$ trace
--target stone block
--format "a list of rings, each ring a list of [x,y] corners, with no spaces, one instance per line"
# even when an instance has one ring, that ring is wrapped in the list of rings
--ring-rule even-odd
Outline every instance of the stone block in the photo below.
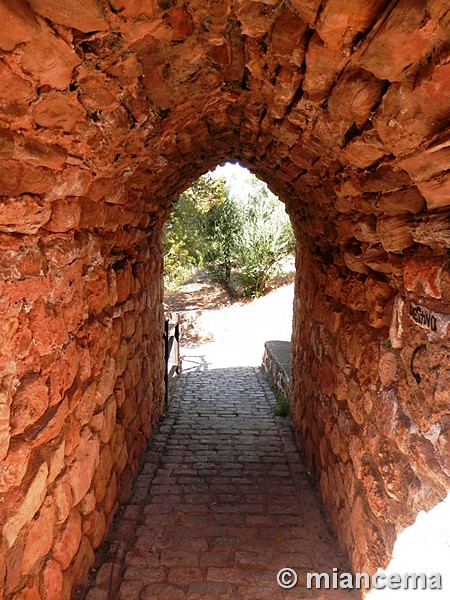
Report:
[[[40,466],[28,486],[23,489],[22,498],[13,505],[6,515],[5,523],[3,526],[2,533],[9,548],[14,544],[20,531],[26,524],[30,522],[43,503],[46,491],[46,483],[48,472],[48,466],[43,462]]]
[[[4,61],[0,61],[0,79],[2,82],[2,94],[0,100],[0,113],[6,121],[11,121],[18,117],[23,116],[25,112],[25,103],[29,102],[34,94],[33,86],[25,79],[11,70]]]
[[[450,175],[448,171],[433,180],[424,182],[418,182],[417,186],[425,199],[429,210],[446,207],[450,205]]]
[[[17,199],[2,199],[0,202],[0,231],[10,233],[35,234],[50,218],[51,212],[50,207],[37,200],[32,196],[24,195]],[[16,190],[21,188],[20,183],[15,184],[10,180],[9,186],[15,186]]]
[[[338,49],[346,46],[350,46],[356,36],[370,28],[387,3],[387,0],[378,0],[368,3],[363,0],[357,0],[351,4],[348,3],[344,0],[329,0],[321,12],[316,25],[316,29],[321,38],[329,48]]]
[[[66,232],[72,229],[78,228],[81,216],[81,204],[77,198],[70,198],[66,199],[53,201],[51,205],[51,219],[46,223],[45,228],[52,232]]]
[[[72,455],[67,460],[67,469],[68,477],[72,490],[74,506],[82,499],[90,488],[95,471],[99,461],[99,441],[97,437],[92,435],[88,428],[84,427],[81,432],[79,441]]]
[[[438,258],[416,258],[412,257],[404,261],[403,277],[405,289],[419,296],[426,296],[438,299],[442,297],[442,285],[441,280],[444,268],[444,264],[442,260]]]
[[[85,108],[90,111],[98,110],[109,111],[114,111],[119,105],[119,89],[114,80],[107,78],[97,71],[87,72],[87,73],[80,78],[79,85],[81,92],[80,100]]]
[[[0,460],[3,461],[7,454],[10,442],[10,412],[11,396],[9,392],[0,388]]]
[[[388,15],[374,35],[369,37],[362,47],[358,59],[358,64],[381,80],[396,81],[401,81],[407,72],[413,69],[432,47],[436,31],[436,24],[428,16],[426,4],[423,0],[400,0]]]
[[[0,49],[8,51],[13,50],[17,44],[26,42],[39,33],[40,29],[40,25],[35,16],[29,7],[25,0],[1,0],[0,5],[0,22],[3,24],[0,32]]]
[[[49,192],[46,197],[46,200],[57,200],[66,197],[80,197],[86,194],[91,184],[93,178],[91,173],[87,170],[69,166],[58,174],[54,187]]]
[[[184,40],[190,36],[194,29],[194,23],[191,15],[187,10],[185,6],[174,6],[168,10],[167,24],[171,27],[173,34],[173,40],[178,41]]]
[[[78,510],[74,508],[71,510],[67,519],[60,530],[56,532],[52,547],[52,553],[53,557],[61,566],[62,570],[67,569],[78,550],[80,545],[82,535],[81,528],[81,518]]]
[[[54,176],[51,170],[45,167],[37,167],[14,160],[4,161],[0,167],[0,184],[3,196],[18,196],[26,193],[41,194],[45,192],[51,187],[54,182]]]
[[[375,129],[387,150],[397,155],[414,151],[426,139],[430,137],[440,129],[440,122],[423,112],[413,94],[413,83],[406,77],[401,83],[395,83],[391,85],[383,97],[382,101],[373,121]]]
[[[63,576],[61,566],[57,561],[50,559],[45,564],[40,574],[42,600],[61,600],[63,589]]]
[[[433,68],[431,72],[424,76],[419,85],[415,88],[414,95],[423,112],[434,119],[441,120],[450,118],[450,63],[438,65]]]
[[[67,398],[64,398],[60,403],[51,407],[32,425],[25,430],[25,438],[32,447],[36,447],[46,443],[57,437],[60,433],[64,425],[69,412],[69,410]]]
[[[291,4],[296,11],[302,18],[304,21],[310,25],[314,24],[321,4],[321,0],[291,0]]]
[[[29,5],[40,14],[51,21],[87,33],[97,31],[103,31],[107,29],[108,25],[100,7],[96,0],[81,0],[76,6],[69,0],[57,1],[59,0],[30,0]]]
[[[328,109],[333,119],[342,120],[350,126],[353,122],[359,127],[363,125],[369,117],[374,106],[378,104],[384,91],[385,86],[384,82],[374,77],[366,71],[358,69],[347,69],[339,79],[332,91],[328,99]]]
[[[383,217],[378,219],[377,224],[377,231],[383,248],[388,252],[400,252],[409,247],[414,243],[412,232],[412,224],[408,216],[394,216],[392,217]]]
[[[308,95],[308,99],[318,102],[325,100],[334,83],[337,76],[343,67],[344,63],[343,57],[341,51],[326,46],[317,33],[314,33],[310,40],[306,54],[306,73],[302,84],[302,88]]]
[[[413,237],[415,241],[440,251],[444,248],[450,247],[450,226],[448,218],[445,214],[432,214],[430,215],[426,215],[415,223],[413,231]]]
[[[52,547],[55,521],[55,508],[50,497],[48,498],[41,507],[38,514],[30,523],[25,541],[24,551],[23,555],[22,572],[25,575],[29,573],[36,563],[46,555]]]
[[[13,439],[9,446],[8,452],[1,462],[0,465],[0,493],[4,494],[8,490],[19,486],[23,480],[28,466],[31,450],[27,444],[20,440],[15,440]]]
[[[305,48],[305,36],[307,28],[305,23],[292,8],[287,6],[278,17],[274,25],[271,36],[271,42],[268,56],[273,55],[277,57],[289,57],[289,61],[299,67],[303,63]]]
[[[397,371],[397,359],[394,353],[388,352],[381,357],[380,362],[378,368],[378,372],[381,383],[385,386],[388,386],[392,384],[396,377]]]
[[[113,465],[111,451],[110,447],[108,445],[104,445],[100,453],[99,464],[95,472],[92,483],[97,503],[100,503],[104,498],[108,482],[110,478]]]
[[[375,204],[376,208],[380,210],[386,215],[398,215],[411,213],[416,214],[422,212],[426,207],[425,199],[418,189],[415,187],[405,189],[381,195]]]
[[[42,86],[47,85],[58,90],[62,90],[68,87],[72,79],[72,75],[74,68],[80,64],[81,60],[67,43],[62,39],[56,36],[49,27],[44,26],[39,34],[31,39],[26,45],[22,55],[21,64],[24,71],[30,73]]]
[[[56,516],[56,523],[59,524],[64,523],[68,517],[70,511],[73,506],[73,503],[71,487],[68,475],[64,474],[56,479],[51,495],[55,506]]]
[[[58,92],[49,92],[43,99],[36,103],[32,110],[32,116],[36,124],[42,127],[53,129],[61,129],[67,133],[72,131],[76,128],[78,124],[84,121],[86,114],[84,109],[79,103],[75,94],[65,94]]]
[[[47,378],[35,373],[24,377],[21,382],[19,387],[13,395],[11,407],[11,416],[10,420],[11,426],[11,435],[17,435],[23,433],[27,427],[34,424],[45,412],[49,404],[49,391],[47,383]]]
[[[41,301],[35,305],[32,311],[30,311],[30,328],[33,334],[34,343],[37,350],[41,355],[46,355],[61,347],[67,340],[67,331],[62,316],[53,304],[47,303]]]

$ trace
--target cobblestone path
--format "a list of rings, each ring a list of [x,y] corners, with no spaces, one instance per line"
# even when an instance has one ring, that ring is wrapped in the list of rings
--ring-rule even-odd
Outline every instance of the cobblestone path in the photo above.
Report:
[[[251,600],[308,598],[334,600],[346,600],[357,597],[346,591],[307,590],[305,584],[307,571],[331,572],[334,566],[347,571],[347,566],[320,512],[320,499],[310,483],[294,442],[288,419],[273,416],[271,409],[276,400],[258,368],[242,367],[190,373],[181,376],[171,409],[145,455],[143,464],[127,503],[119,513],[108,539],[99,553],[100,563],[93,573],[89,593],[76,596],[94,600],[179,600],[234,599]],[[281,589],[275,580],[281,567],[290,567],[298,572],[298,584],[290,590]]]

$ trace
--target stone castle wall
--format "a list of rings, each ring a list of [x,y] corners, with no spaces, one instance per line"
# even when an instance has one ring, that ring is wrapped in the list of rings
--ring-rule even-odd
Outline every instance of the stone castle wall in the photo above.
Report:
[[[342,545],[348,549],[355,570],[372,569],[387,561],[397,532],[410,523],[419,510],[437,504],[449,488],[448,433],[449,204],[450,10],[444,0],[357,0],[225,1],[0,0],[0,69],[0,550],[0,600],[69,600],[71,588],[86,571],[137,465],[137,458],[163,408],[161,232],[174,200],[200,175],[225,160],[237,160],[267,182],[286,204],[298,239],[291,406],[295,422]]]

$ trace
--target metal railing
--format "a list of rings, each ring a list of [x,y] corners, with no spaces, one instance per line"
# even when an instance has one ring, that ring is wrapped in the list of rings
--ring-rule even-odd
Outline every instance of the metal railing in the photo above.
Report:
[[[164,326],[164,346],[165,368],[165,403],[167,407],[170,399],[170,391],[174,378],[181,373],[180,339],[180,324],[178,321],[178,316],[166,315]]]

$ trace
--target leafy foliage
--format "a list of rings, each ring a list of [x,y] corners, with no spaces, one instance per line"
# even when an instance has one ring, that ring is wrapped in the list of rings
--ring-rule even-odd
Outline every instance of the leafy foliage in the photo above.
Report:
[[[166,287],[172,288],[177,286],[189,277],[194,267],[202,267],[208,244],[208,238],[205,227],[205,215],[213,207],[226,199],[225,183],[223,179],[216,179],[207,174],[199,179],[189,189],[182,193],[179,200],[175,205],[170,219],[165,226],[163,245],[165,267],[164,271]]]
[[[281,259],[294,250],[295,242],[291,224],[282,204],[268,189],[266,185],[251,175],[246,183],[246,194],[238,197],[229,193],[223,179],[215,179],[209,174],[202,177],[190,188],[183,193],[174,209],[172,217],[166,226],[164,242],[166,282],[176,284],[189,275],[192,267],[206,267],[216,280],[228,286],[237,279],[242,295],[254,297],[263,294],[270,279],[275,275]]]
[[[264,184],[254,178],[254,191],[249,197],[246,203],[241,205],[241,214],[242,232],[237,257],[236,272],[243,289],[243,294],[249,296],[256,297],[263,294],[271,277],[275,275],[282,258],[293,252],[295,245],[295,239],[289,219],[277,197],[272,194]]]

